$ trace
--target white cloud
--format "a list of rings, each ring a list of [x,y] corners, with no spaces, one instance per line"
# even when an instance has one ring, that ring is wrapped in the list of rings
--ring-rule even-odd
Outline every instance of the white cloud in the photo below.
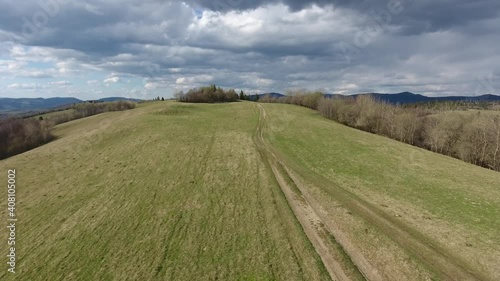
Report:
[[[164,89],[172,87],[171,86],[169,82],[168,84],[168,81],[157,80],[153,80],[149,81],[147,78],[144,85],[144,89],[148,90],[149,91],[160,89]]]
[[[103,83],[108,84],[112,83],[116,83],[120,82],[120,77],[114,76],[113,77],[109,77],[104,80]]]
[[[49,86],[50,85],[63,87],[68,86],[73,84],[69,81],[57,81],[53,82],[49,82]]]
[[[185,77],[180,77],[176,79],[176,84],[185,84],[189,85],[204,84],[212,82],[214,78],[212,75],[195,75],[197,76]]]
[[[10,89],[18,89],[29,90],[46,88],[46,86],[38,84],[32,83],[15,83],[8,85],[9,90]]]
[[[255,83],[258,87],[268,87],[274,84],[274,80],[270,79],[260,78],[256,80]]]

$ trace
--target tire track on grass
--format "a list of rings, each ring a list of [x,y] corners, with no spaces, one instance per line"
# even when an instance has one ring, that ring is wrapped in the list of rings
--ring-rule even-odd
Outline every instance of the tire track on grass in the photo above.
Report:
[[[408,226],[384,213],[380,210],[346,190],[338,186],[329,186],[318,180],[313,181],[350,209],[357,212],[359,216],[380,230],[401,247],[415,255],[421,262],[438,273],[444,280],[490,280],[469,266],[466,262],[448,252],[428,239],[422,234],[412,229]],[[356,249],[335,226],[322,210],[321,206],[307,191],[303,186],[300,179],[293,170],[288,167],[273,153],[272,149],[263,137],[266,115],[264,108],[260,104],[258,107],[260,112],[259,123],[256,133],[259,147],[269,162],[277,179],[280,184],[296,214],[316,249],[328,270],[332,272],[332,278],[338,273],[335,269],[335,261],[329,260],[327,256],[328,252],[323,250],[324,244],[319,241],[314,241],[318,236],[311,232],[311,225],[299,218],[309,211],[311,217],[316,217],[319,222],[325,223],[326,228],[341,246],[345,253],[349,255],[352,260],[362,272],[365,277],[370,280],[382,280],[376,269],[372,267]],[[298,192],[294,197],[290,190],[290,185],[296,187]],[[303,202],[303,207],[299,206],[298,196]],[[287,176],[292,183],[288,184],[284,180]]]
[[[163,241],[163,253],[160,261],[157,265],[155,275],[157,278],[160,274],[165,272],[165,265],[167,260],[170,253],[170,243],[172,243],[172,240],[178,229],[177,227],[183,216],[182,212],[177,215],[177,216],[174,223],[171,231],[170,231],[168,235],[166,235]]]
[[[271,168],[276,180],[281,187],[282,191],[297,219],[300,223],[306,235],[309,239],[322,261],[332,280],[352,280],[347,276],[346,271],[340,263],[333,258],[334,247],[331,244],[325,237],[321,235],[322,229],[322,222],[318,215],[315,211],[300,194],[297,193],[297,187],[292,185],[288,176],[283,173],[283,169],[280,165],[279,161],[269,148],[263,137],[263,131],[265,124],[265,112],[261,105],[258,105],[259,111],[259,120],[255,135],[255,139],[256,145],[264,160],[268,162]]]

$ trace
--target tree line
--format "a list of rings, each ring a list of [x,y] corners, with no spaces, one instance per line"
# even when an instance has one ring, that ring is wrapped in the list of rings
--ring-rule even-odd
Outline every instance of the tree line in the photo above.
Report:
[[[485,101],[465,100],[461,100],[457,101],[432,101],[413,103],[401,105],[406,108],[418,108],[427,109],[435,111],[465,110],[473,109],[480,110],[500,110],[500,102]]]
[[[362,95],[355,98],[351,97],[345,97],[325,98],[322,92],[301,92],[279,98],[273,98],[269,96],[262,98],[259,102],[275,102],[299,105],[316,110],[323,116],[348,126],[387,137],[449,156],[477,165],[498,171],[500,171],[500,114],[487,114],[480,111],[476,113],[451,111],[442,111],[431,110],[429,106],[403,106],[390,104],[376,99],[369,95]]]
[[[0,121],[0,160],[32,149],[49,142],[54,139],[54,137],[51,132],[51,125],[47,122],[31,118],[29,119],[8,119]]]
[[[135,103],[120,101],[116,102],[93,104],[88,103],[82,104],[77,104],[72,107],[73,111],[63,112],[59,113],[47,118],[40,117],[38,118],[11,118],[0,120],[0,159],[4,159],[27,151],[52,141],[54,137],[52,130],[55,125],[73,120],[90,116],[110,111],[121,111],[135,108]]]
[[[96,103],[82,103],[73,105],[70,110],[56,114],[46,119],[54,125],[56,125],[74,120],[83,118],[94,115],[100,114],[105,112],[118,111],[122,111],[132,109],[136,107],[136,103],[127,101],[116,101],[118,102]]]
[[[176,99],[181,102],[198,103],[216,103],[235,102],[239,100],[239,96],[234,89],[225,90],[215,85],[210,85],[212,86],[201,87],[189,90],[187,93],[181,91],[176,93],[175,96]]]

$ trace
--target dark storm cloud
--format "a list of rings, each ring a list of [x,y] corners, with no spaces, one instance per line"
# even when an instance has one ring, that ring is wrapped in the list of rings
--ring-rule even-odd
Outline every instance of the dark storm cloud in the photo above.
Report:
[[[65,48],[109,55],[122,52],[124,44],[131,43],[156,44],[165,44],[172,43],[176,38],[184,33],[191,11],[179,3],[171,2],[146,1],[134,3],[133,1],[82,1],[60,0],[24,1],[14,2],[7,0],[0,0],[3,15],[0,19],[0,29],[14,33],[16,37],[10,39],[27,45]]]
[[[0,0],[3,15],[0,19],[0,30],[16,34],[19,38],[6,38],[15,41],[20,41],[27,45],[75,49],[90,53],[97,53],[109,55],[125,52],[123,46],[128,43],[155,44],[163,45],[176,43],[185,33],[190,20],[188,13],[178,2],[146,1],[136,3],[129,1],[85,1],[55,0],[25,1]],[[447,0],[436,1],[386,0],[360,1],[336,0],[296,1],[292,0],[274,1],[226,0],[189,0],[188,3],[212,10],[225,11],[253,9],[271,4],[284,3],[293,11],[298,11],[312,5],[329,6],[350,10],[367,17],[366,24],[373,22],[377,14],[385,19],[388,5],[400,5],[401,12],[391,17],[387,24],[399,27],[395,32],[401,36],[418,34],[463,27],[473,32],[480,32],[491,28],[491,24],[485,24],[481,26],[481,22],[497,17],[500,10],[500,1],[488,0],[481,1]],[[294,45],[289,47],[270,41],[256,46],[261,52],[270,53],[274,52],[320,54],[326,49],[315,42],[304,44],[303,50]],[[210,38],[200,38],[200,41],[193,43],[211,48],[218,48]],[[246,48],[236,48],[235,52],[247,52]]]
[[[57,65],[49,73],[55,77],[60,73],[78,73],[79,68],[95,69],[123,76],[131,75],[145,78],[149,88],[178,84],[184,88],[213,82],[223,86],[265,91],[270,90],[280,91],[292,87],[322,88],[332,92],[351,93],[370,90],[384,91],[419,91],[423,93],[456,94],[471,94],[478,85],[487,84],[489,90],[499,88],[498,78],[500,59],[497,49],[498,43],[500,1],[427,0],[313,1],[188,0],[184,3],[176,1],[89,0],[85,1],[59,0],[22,1],[0,0],[0,41],[0,55],[11,56],[11,62],[0,63],[0,74],[28,77],[37,74],[36,70],[24,72],[13,67],[15,61],[38,61],[48,59]],[[351,46],[353,53],[348,60],[343,46]],[[369,39],[361,46],[356,41]]]
[[[479,1],[467,0],[396,0],[363,0],[359,1],[351,0],[315,0],[311,1],[293,0],[272,0],[268,1],[232,0],[190,0],[189,2],[211,10],[219,11],[244,10],[253,9],[271,4],[281,3],[285,4],[293,11],[301,10],[312,5],[325,6],[331,6],[353,10],[363,14],[367,14],[386,9],[390,5],[400,5],[404,7],[404,16],[394,19],[394,23],[403,27],[401,33],[409,35],[424,32],[431,32],[463,25],[469,22],[494,18],[499,15],[500,7],[500,1],[494,0],[483,0]]]

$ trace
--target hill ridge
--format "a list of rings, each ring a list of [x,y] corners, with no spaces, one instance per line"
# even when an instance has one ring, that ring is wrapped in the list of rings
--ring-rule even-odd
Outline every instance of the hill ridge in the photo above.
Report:
[[[33,98],[4,98],[0,97],[0,112],[12,112],[27,111],[44,110],[67,106],[77,103],[81,103],[87,101],[72,97]],[[99,99],[96,101],[108,102],[121,100],[132,101],[141,101],[138,99],[127,98],[121,97],[108,97]]]
[[[339,97],[343,98],[348,97],[355,97],[363,95],[371,95],[380,100],[391,103],[396,104],[406,104],[426,102],[441,101],[461,101],[480,102],[478,101],[487,102],[500,102],[500,95],[489,94],[477,96],[453,96],[431,97],[420,94],[416,94],[408,91],[397,93],[363,93],[352,95],[330,94],[324,94],[324,96],[328,98]],[[279,93],[273,92],[262,94],[257,95],[261,98],[267,95],[271,95],[274,98],[286,97],[286,95]],[[249,95],[249,100],[256,100],[256,95]]]

